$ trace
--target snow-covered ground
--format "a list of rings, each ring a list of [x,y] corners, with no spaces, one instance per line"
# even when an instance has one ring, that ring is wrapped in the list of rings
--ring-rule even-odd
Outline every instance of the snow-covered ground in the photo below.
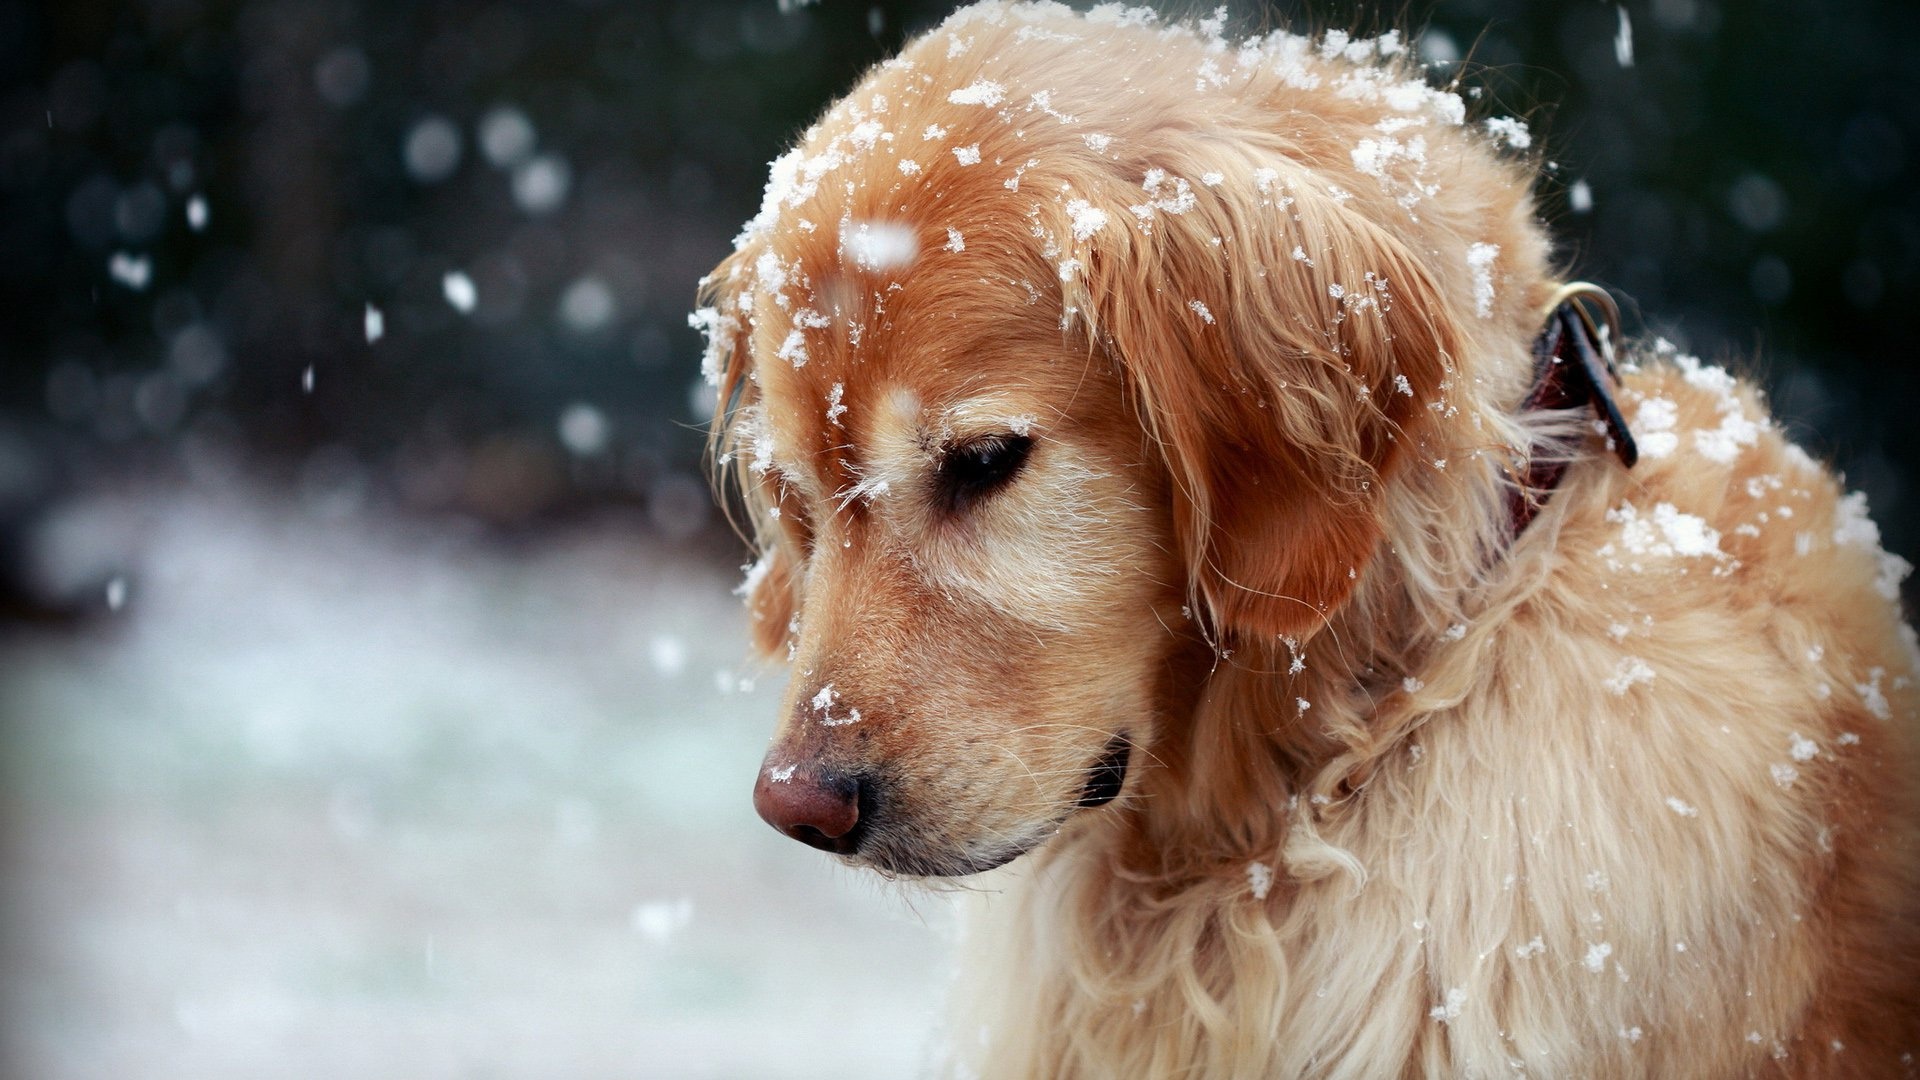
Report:
[[[579,528],[509,549],[440,527],[353,514],[329,516],[273,497],[175,489],[97,500],[56,521],[49,550],[58,559],[123,546],[135,554],[116,613],[91,630],[0,636],[0,913],[0,1034],[7,1077],[67,1078],[403,1078],[906,1077],[919,1071],[944,981],[951,913],[946,901],[889,887],[776,835],[753,816],[748,793],[777,702],[778,674],[744,667],[744,628],[727,567],[668,553],[617,523]]]

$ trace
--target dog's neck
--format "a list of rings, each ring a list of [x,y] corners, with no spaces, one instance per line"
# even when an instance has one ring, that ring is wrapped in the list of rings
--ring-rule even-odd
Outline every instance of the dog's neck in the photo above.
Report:
[[[1306,640],[1209,642],[1194,634],[1168,668],[1161,699],[1162,728],[1130,809],[1124,862],[1169,883],[1207,876],[1222,864],[1266,860],[1299,879],[1342,870],[1339,853],[1319,842],[1315,823],[1327,815],[1351,812],[1375,768],[1407,743],[1439,702],[1471,685],[1476,657],[1498,631],[1499,613],[1525,594],[1538,551],[1554,528],[1548,521],[1532,526],[1525,545],[1514,545],[1511,500],[1515,468],[1579,436],[1579,418],[1518,410],[1511,404],[1533,365],[1525,344],[1515,343],[1504,378],[1492,381],[1478,423],[1465,413],[1427,431],[1420,460],[1407,461],[1390,480],[1386,536],[1350,598]],[[1271,805],[1272,815],[1248,820],[1249,805]],[[1514,454],[1486,452],[1489,442],[1514,448]],[[1432,467],[1450,457],[1451,470]]]

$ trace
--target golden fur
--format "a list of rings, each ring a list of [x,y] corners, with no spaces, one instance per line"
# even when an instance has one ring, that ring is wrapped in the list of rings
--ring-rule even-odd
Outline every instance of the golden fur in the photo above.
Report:
[[[1221,38],[1217,22],[1171,27],[1135,10],[990,3],[963,10],[871,73],[776,164],[764,207],[702,290],[721,450],[743,492],[763,556],[746,585],[758,643],[794,669],[767,770],[825,767],[865,774],[881,802],[854,862],[903,875],[967,874],[1024,853],[982,898],[948,1050],[950,1072],[981,1077],[1912,1076],[1920,1046],[1920,864],[1913,639],[1893,601],[1905,564],[1882,552],[1862,502],[1782,436],[1751,387],[1655,342],[1627,354],[1621,402],[1645,455],[1625,471],[1578,415],[1516,412],[1534,373],[1529,350],[1557,277],[1511,128],[1469,119],[1458,97],[1425,84],[1395,39]],[[942,491],[948,460],[981,439],[1030,436],[1031,456],[1006,486],[963,506]],[[1516,470],[1540,454],[1574,459],[1540,516],[1510,540],[1506,501]],[[1136,748],[1118,801],[1076,811],[1089,768],[1116,736]]]

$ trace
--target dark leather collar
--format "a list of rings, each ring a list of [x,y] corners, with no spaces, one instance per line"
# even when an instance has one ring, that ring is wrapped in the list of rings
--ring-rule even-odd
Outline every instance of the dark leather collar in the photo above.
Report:
[[[1598,421],[1597,431],[1605,435],[1609,448],[1628,469],[1637,462],[1637,446],[1613,396],[1617,378],[1612,361],[1612,343],[1619,338],[1619,312],[1610,295],[1601,287],[1578,281],[1561,286],[1548,304],[1546,322],[1533,347],[1536,370],[1534,385],[1520,407],[1521,411],[1590,409]],[[1518,536],[1538,513],[1565,474],[1569,461],[1557,455],[1532,461],[1509,496],[1511,535]],[[1609,330],[1604,336],[1588,305],[1599,308]]]

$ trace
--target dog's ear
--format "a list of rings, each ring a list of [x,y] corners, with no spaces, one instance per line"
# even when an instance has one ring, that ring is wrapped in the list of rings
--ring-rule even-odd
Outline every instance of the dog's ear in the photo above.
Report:
[[[771,658],[784,656],[784,648],[789,641],[796,611],[795,586],[792,575],[792,559],[785,546],[776,543],[766,549],[751,569],[747,581],[742,584],[749,616],[751,641],[763,656]]]
[[[782,656],[797,610],[794,545],[806,542],[793,531],[805,525],[796,506],[782,506],[791,500],[772,464],[750,349],[751,276],[745,272],[757,253],[758,244],[743,244],[700,283],[700,307],[690,320],[707,337],[702,372],[716,392],[709,432],[709,453],[715,465],[715,483],[736,488],[759,557],[740,588],[749,612],[751,640],[766,657]],[[720,492],[722,506],[735,506]]]
[[[1381,539],[1385,479],[1419,449],[1421,420],[1442,395],[1455,341],[1453,322],[1429,273],[1397,239],[1298,164],[1274,155],[1192,170],[1193,182],[1156,168],[1101,201],[1061,199],[1059,227],[1076,265],[1062,267],[1067,319],[1081,320],[1120,366],[1147,430],[1167,463],[1175,492],[1175,530],[1189,569],[1189,587],[1219,635],[1238,640],[1306,639],[1348,597]]]

